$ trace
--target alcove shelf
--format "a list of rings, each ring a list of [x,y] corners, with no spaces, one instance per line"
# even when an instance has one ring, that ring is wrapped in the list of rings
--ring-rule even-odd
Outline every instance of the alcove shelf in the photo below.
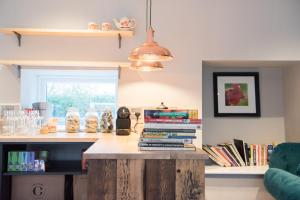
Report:
[[[269,167],[267,166],[255,166],[237,167],[223,167],[215,165],[210,165],[212,166],[205,166],[205,174],[208,175],[264,175],[266,171],[267,171]]]
[[[119,42],[119,48],[121,48],[121,45],[122,37],[132,37],[135,33],[132,31],[114,30],[108,31],[94,30],[76,29],[45,29],[25,28],[0,28],[0,33],[11,35],[15,35],[17,37],[18,41],[18,45],[21,46],[22,37],[25,36],[55,36],[76,37],[117,37]]]

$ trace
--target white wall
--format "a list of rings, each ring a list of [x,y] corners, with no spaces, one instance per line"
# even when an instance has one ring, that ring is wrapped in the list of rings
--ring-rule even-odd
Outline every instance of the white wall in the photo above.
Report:
[[[296,0],[226,0],[190,0],[186,1],[178,0],[153,0],[153,23],[156,30],[156,40],[172,50],[176,60],[169,63],[167,69],[161,72],[147,73],[141,73],[124,70],[120,81],[119,98],[120,105],[137,106],[155,106],[163,100],[170,106],[189,107],[198,107],[201,111],[202,103],[201,79],[202,69],[202,60],[213,59],[249,60],[253,59],[260,60],[298,59],[300,55],[300,28],[299,24],[300,18],[300,1]],[[85,28],[88,22],[93,21],[99,22],[126,15],[136,17],[138,25],[134,38],[124,39],[122,50],[116,49],[117,43],[116,39],[100,38],[35,37],[24,37],[22,47],[18,48],[14,37],[0,35],[0,59],[55,59],[78,60],[126,60],[130,50],[141,43],[145,36],[145,14],[144,1],[138,0],[91,0],[87,1],[77,0],[0,0],[0,27],[70,28]],[[9,71],[5,70],[1,72],[0,85],[0,103],[9,101],[14,102],[19,100],[19,79],[11,77],[8,81]]]
[[[203,143],[211,144],[215,144],[227,142],[232,142],[232,139],[242,139],[246,142],[251,143],[265,143],[270,144],[274,142],[280,143],[285,141],[284,118],[283,87],[283,72],[282,68],[263,67],[249,68],[244,67],[242,68],[234,67],[236,68],[226,68],[208,67],[204,66],[203,71]],[[230,72],[228,71],[243,72],[259,72],[260,86],[261,116],[262,117],[256,118],[224,117],[214,117],[213,85],[213,72]]]
[[[206,199],[209,200],[220,200],[218,199],[235,200],[276,200],[265,190],[263,182],[263,175],[246,175],[242,176],[236,175],[215,175],[217,176],[212,175],[210,176],[206,176],[206,183],[205,181],[206,187],[205,191],[206,193]]]
[[[295,67],[290,67],[285,69],[284,72],[284,97],[285,119],[285,124],[286,140],[289,142],[300,142],[300,108],[299,104],[300,100],[300,86],[299,88],[300,82],[300,66],[293,66]]]
[[[4,66],[0,68],[0,104],[8,104],[6,103],[18,104],[20,103],[19,98],[20,100],[20,81],[18,77],[18,72],[16,68],[15,67],[11,68],[8,68]]]

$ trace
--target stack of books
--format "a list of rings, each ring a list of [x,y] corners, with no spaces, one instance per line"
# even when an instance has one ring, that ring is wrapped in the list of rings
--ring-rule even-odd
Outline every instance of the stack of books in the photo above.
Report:
[[[159,150],[182,150],[195,151],[196,149],[193,143],[193,139],[195,139],[197,130],[201,128],[201,121],[198,117],[198,110],[144,110],[144,129],[139,141],[139,146],[140,150],[144,151]]]
[[[232,143],[220,144],[216,146],[207,145],[203,145],[203,150],[207,152],[209,158],[217,164],[223,167],[230,167],[253,166],[264,166],[268,165],[269,159],[275,145],[253,144],[249,145],[242,140],[234,139]]]

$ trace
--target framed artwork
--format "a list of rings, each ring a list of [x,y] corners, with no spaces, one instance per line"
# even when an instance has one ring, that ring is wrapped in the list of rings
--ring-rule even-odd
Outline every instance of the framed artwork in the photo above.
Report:
[[[259,81],[259,72],[214,72],[213,75],[214,99],[214,117],[261,117],[260,104]]]

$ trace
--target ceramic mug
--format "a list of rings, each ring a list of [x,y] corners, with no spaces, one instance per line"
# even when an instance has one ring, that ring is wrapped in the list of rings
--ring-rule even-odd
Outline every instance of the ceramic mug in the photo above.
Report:
[[[119,28],[126,28],[124,29],[128,28],[132,28],[130,29],[135,28],[136,23],[135,19],[132,19],[124,18],[120,20],[120,23],[121,27]]]
[[[108,31],[112,30],[112,24],[108,22],[103,22],[101,26],[102,27],[102,31]]]

